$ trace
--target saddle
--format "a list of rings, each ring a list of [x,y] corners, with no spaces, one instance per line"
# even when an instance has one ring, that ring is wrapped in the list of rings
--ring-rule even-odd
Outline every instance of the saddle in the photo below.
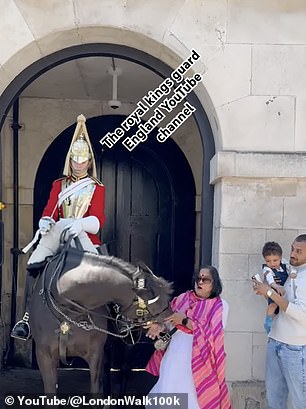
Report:
[[[52,258],[57,258],[55,268],[59,268],[58,278],[67,271],[78,267],[85,256],[85,253],[87,258],[92,256],[94,259],[97,255],[93,253],[89,253],[85,251],[78,237],[69,236],[65,243],[64,239],[66,231],[63,231],[60,238],[60,243],[59,252]],[[98,255],[109,256],[108,252],[107,245],[103,243],[98,249]],[[75,248],[71,245],[74,240]],[[86,269],[83,273],[86,274]],[[84,266],[81,267],[84,269]]]

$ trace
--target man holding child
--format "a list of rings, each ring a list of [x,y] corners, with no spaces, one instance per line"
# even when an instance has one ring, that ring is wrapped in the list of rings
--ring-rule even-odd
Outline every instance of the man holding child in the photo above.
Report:
[[[306,409],[306,234],[297,236],[292,245],[290,256],[290,263],[295,269],[296,273],[289,276],[284,286],[285,294],[281,295],[265,282],[262,283],[253,278],[254,291],[258,294],[270,299],[278,306],[280,311],[275,318],[268,336],[268,343],[266,359],[266,378],[265,378],[267,394],[268,409],[287,409],[288,392],[290,393],[294,409]]]

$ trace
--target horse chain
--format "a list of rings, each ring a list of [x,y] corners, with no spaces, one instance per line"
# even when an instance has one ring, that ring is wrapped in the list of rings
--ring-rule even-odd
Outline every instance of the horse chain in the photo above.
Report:
[[[54,279],[57,273],[57,269],[55,269],[53,275],[51,276],[47,290],[48,298],[50,300],[53,307],[56,311],[60,314],[70,323],[74,325],[79,328],[83,329],[86,331],[96,330],[103,333],[122,339],[127,337],[129,335],[128,331],[127,333],[123,335],[117,334],[102,328],[98,327],[92,320],[92,319],[88,313],[87,317],[90,322],[89,324],[87,320],[77,322],[64,313],[56,304],[53,299],[51,292],[51,286]]]

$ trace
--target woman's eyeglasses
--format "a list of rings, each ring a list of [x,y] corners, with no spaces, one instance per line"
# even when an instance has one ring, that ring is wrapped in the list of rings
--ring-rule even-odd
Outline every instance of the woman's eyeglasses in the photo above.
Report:
[[[196,280],[197,284],[200,284],[202,282],[204,284],[210,284],[212,283],[212,279],[208,277],[197,277]]]

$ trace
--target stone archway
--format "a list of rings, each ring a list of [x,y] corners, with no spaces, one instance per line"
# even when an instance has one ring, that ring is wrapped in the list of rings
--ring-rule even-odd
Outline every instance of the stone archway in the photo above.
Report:
[[[85,44],[69,47],[44,57],[32,64],[21,72],[8,86],[0,98],[0,131],[7,113],[13,102],[20,94],[26,86],[43,73],[56,66],[64,62],[74,59],[90,56],[117,56],[132,61],[158,73],[162,78],[166,78],[172,71],[170,67],[160,60],[142,51],[130,47],[114,44],[93,43],[91,44]],[[202,201],[201,205],[202,213],[206,215],[201,220],[200,261],[200,263],[211,263],[213,205],[213,187],[209,185],[210,161],[215,152],[215,146],[211,127],[207,115],[195,93],[191,92],[186,98],[196,109],[193,115],[195,119],[202,142],[203,152],[202,191]]]
[[[48,70],[70,60],[92,56],[113,56],[129,60],[142,65],[158,74],[163,78],[168,77],[173,69],[158,59],[136,49],[120,45],[104,44],[84,44],[61,50],[39,60],[35,63],[28,67],[12,81],[0,98],[0,131],[7,113],[11,107],[13,101],[18,101],[18,97],[23,90],[35,79]],[[202,144],[203,150],[202,189],[202,197],[201,212],[206,216],[201,218],[200,241],[199,255],[200,257],[200,263],[207,264],[211,262],[212,242],[213,200],[213,187],[209,185],[210,169],[210,160],[213,156],[215,151],[215,146],[211,128],[206,114],[196,94],[191,92],[186,99],[197,109],[193,115]]]
[[[175,291],[179,293],[190,288],[191,276],[194,267],[195,237],[195,182],[189,163],[178,145],[170,138],[163,144],[158,143],[155,137],[157,130],[152,131],[153,137],[130,153],[121,144],[102,151],[99,142],[101,130],[103,134],[119,126],[126,117],[121,115],[105,115],[86,119],[87,128],[95,154],[98,178],[104,183],[106,191],[106,202],[105,209],[106,221],[102,231],[102,241],[108,243],[110,254],[136,264],[140,260],[145,263],[157,274],[174,283]],[[45,153],[37,170],[34,188],[33,214],[35,231],[48,198],[53,181],[62,175],[62,170],[74,128],[74,124],[61,132],[51,144]],[[129,135],[134,134],[130,130]]]

